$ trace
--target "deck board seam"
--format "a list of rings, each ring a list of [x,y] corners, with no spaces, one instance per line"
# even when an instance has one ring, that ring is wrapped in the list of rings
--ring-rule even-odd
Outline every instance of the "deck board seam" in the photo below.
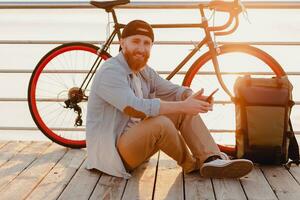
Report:
[[[154,200],[155,194],[156,184],[158,171],[160,158],[160,152],[162,151],[158,151],[158,156],[156,165],[155,174],[154,182],[153,187],[152,195],[151,199]]]
[[[128,182],[128,179],[127,179],[123,189],[122,194],[120,200],[122,200],[125,193]]]
[[[259,170],[261,171],[269,186],[278,200],[279,200],[279,198],[276,192],[276,191],[272,186],[269,181],[264,172],[259,165]]]
[[[287,170],[294,179],[298,184],[299,186],[300,184],[300,182],[298,180],[290,170]],[[299,167],[298,165],[297,167]]]
[[[5,162],[1,164],[0,163],[0,168],[12,159],[19,153],[22,151],[31,144],[33,143],[31,142],[29,142],[29,143],[22,148],[23,149],[18,150]],[[13,143],[14,142],[9,142],[7,143],[2,147],[0,149],[9,144],[9,143]]]
[[[241,179],[238,180],[244,193],[247,200],[249,199],[246,192],[243,184],[242,183]]]
[[[216,191],[213,183],[213,181],[210,177],[210,181],[212,186],[214,197],[215,200],[217,199]]]
[[[11,142],[13,141],[6,141],[6,143],[2,144],[2,147],[1,145],[0,150],[10,143]]]
[[[88,198],[89,200],[91,198],[99,182],[101,177],[102,177],[103,173],[101,171],[98,178],[98,179],[91,192]],[[81,166],[83,164],[82,162]],[[77,173],[76,171],[75,175]]]
[[[68,186],[79,170],[80,168],[83,164],[86,158],[86,156],[85,156],[81,163],[75,171],[75,172],[71,177],[65,186],[57,197],[56,199],[59,199],[60,197]]]
[[[34,191],[45,178],[51,171],[52,170],[53,170],[56,165],[57,167],[57,165],[60,161],[61,160],[62,160],[69,150],[67,149],[66,148],[65,152],[61,157],[61,158],[56,161],[56,162],[49,170],[41,179],[41,180],[36,183],[36,184],[32,189],[27,195],[25,195],[24,199],[26,199],[30,196],[33,191],[34,193]]]
[[[184,172],[182,169],[182,177],[183,185],[182,183],[183,187],[182,185],[183,189],[183,196],[184,200],[186,200],[186,196],[185,183],[185,179]]]
[[[12,179],[6,183],[6,184],[1,187],[0,186],[0,191],[1,191],[6,188],[9,184],[19,177],[22,173],[26,172],[30,167],[38,158],[42,156],[45,151],[50,147],[51,143],[49,143],[49,145],[45,150],[41,152],[29,163],[28,164],[25,168]],[[35,143],[33,142],[29,144]]]

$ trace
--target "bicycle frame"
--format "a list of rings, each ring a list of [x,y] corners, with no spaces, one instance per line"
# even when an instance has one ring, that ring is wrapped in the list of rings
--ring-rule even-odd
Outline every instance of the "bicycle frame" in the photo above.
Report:
[[[112,32],[101,48],[91,44],[76,42],[63,44],[51,50],[40,60],[31,76],[28,89],[28,101],[30,112],[36,124],[45,135],[56,143],[69,147],[76,148],[81,148],[86,146],[85,139],[77,136],[76,130],[81,130],[73,127],[82,126],[82,111],[80,103],[88,101],[88,97],[85,93],[94,75],[103,59],[105,60],[111,56],[106,52],[114,40],[116,36],[121,39],[121,30],[126,25],[118,23],[113,7],[117,5],[128,3],[128,0],[120,0],[119,2],[113,1],[106,3],[94,3],[95,7],[102,8],[112,14],[115,25]],[[234,53],[243,53],[264,63],[268,69],[272,70],[276,76],[281,77],[286,74],[278,62],[271,56],[258,48],[247,45],[224,44],[219,47],[214,43],[211,32],[215,35],[227,35],[235,31],[238,26],[238,15],[242,10],[242,5],[239,4],[239,0],[235,0],[232,2],[216,1],[212,1],[208,4],[199,5],[201,17],[201,23],[197,24],[152,24],[153,28],[200,28],[204,30],[204,36],[176,67],[166,78],[169,80],[182,69],[192,57],[198,57],[189,68],[183,80],[183,85],[192,87],[192,82],[202,66],[209,62],[213,64],[216,76],[224,91],[230,96],[230,93],[223,82],[220,71],[217,57]],[[64,76],[58,81],[54,72],[53,77],[44,76],[47,71],[53,70],[52,62],[56,62],[60,57],[72,52],[83,51],[84,55],[88,53],[93,55],[92,65],[87,75],[84,75],[80,89],[74,81],[74,77],[71,77],[73,85],[65,87],[65,78],[68,83],[68,78]],[[229,14],[227,21],[222,26],[209,26],[203,9],[212,9],[216,11],[225,12]],[[65,108],[75,112],[75,122],[73,125],[73,118],[68,117],[66,120],[66,115],[60,117],[61,113],[65,112]],[[234,155],[234,147],[219,146],[222,150],[230,154]],[[208,51],[199,57],[195,55],[204,45],[208,45]],[[49,87],[48,78],[53,80],[59,86]],[[44,108],[43,102],[48,102],[46,107],[55,106],[50,112]],[[61,125],[66,123],[66,127],[61,129],[55,127]],[[236,24],[228,31],[232,24],[234,18]],[[75,132],[70,134],[65,134],[64,130]],[[59,101],[48,101],[51,97]],[[71,54],[77,59],[78,53]],[[64,102],[64,104],[59,103],[59,106],[56,102]],[[55,113],[55,119],[51,114]],[[55,71],[60,72],[55,67]],[[235,99],[231,96],[234,103]]]
[[[203,45],[207,44],[209,51],[212,55],[212,59],[214,68],[219,82],[226,93],[232,98],[232,96],[228,89],[225,85],[220,74],[219,65],[217,58],[217,54],[218,48],[215,44],[211,36],[211,32],[217,31],[221,31],[227,29],[232,23],[235,18],[235,26],[229,31],[220,32],[216,32],[215,35],[226,35],[231,33],[235,31],[238,26],[238,18],[239,10],[234,10],[229,12],[229,17],[227,21],[224,25],[215,27],[209,27],[207,19],[204,12],[205,6],[199,3],[199,8],[202,22],[199,24],[150,24],[154,28],[199,28],[204,29],[205,35],[204,37],[194,48],[175,68],[166,78],[167,80],[171,80],[172,77],[179,72],[186,63],[201,49]],[[111,12],[115,26],[113,31],[100,50],[99,49],[98,55],[101,55],[101,53],[106,52],[113,41],[116,35],[117,35],[119,42],[121,38],[121,29],[125,27],[125,25],[119,23],[114,9],[112,9],[106,12]],[[85,91],[99,66],[102,60],[103,59],[99,56],[94,63],[92,67],[89,71],[80,88],[83,91]]]

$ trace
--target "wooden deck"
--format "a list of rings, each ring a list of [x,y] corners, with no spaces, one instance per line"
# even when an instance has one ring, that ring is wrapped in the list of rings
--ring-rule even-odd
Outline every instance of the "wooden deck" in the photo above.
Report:
[[[96,199],[126,199],[130,200],[141,199],[234,199],[240,200],[245,199],[276,199],[289,200],[293,199],[300,200],[300,167],[293,166],[290,171],[278,166],[255,166],[255,169],[246,177],[239,180],[212,179],[203,179],[196,173],[186,175],[182,173],[181,168],[177,166],[175,162],[161,152],[152,157],[149,162],[145,163],[141,166],[133,173],[133,177],[127,181],[123,179],[110,176],[94,171],[89,171],[85,169],[86,149],[78,150],[65,148],[53,143],[45,142],[32,142],[0,141],[0,200],[39,199],[65,199],[69,200]]]

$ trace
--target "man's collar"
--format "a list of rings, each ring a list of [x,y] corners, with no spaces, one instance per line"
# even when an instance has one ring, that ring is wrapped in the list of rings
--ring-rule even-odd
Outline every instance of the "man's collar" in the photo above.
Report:
[[[124,67],[125,71],[126,69],[127,75],[132,74],[133,74],[133,73],[128,64],[121,50],[118,55],[117,54],[116,59],[120,62],[122,67]]]

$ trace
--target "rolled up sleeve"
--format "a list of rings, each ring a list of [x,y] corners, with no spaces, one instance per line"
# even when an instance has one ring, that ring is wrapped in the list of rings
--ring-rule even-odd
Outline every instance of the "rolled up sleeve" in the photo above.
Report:
[[[150,99],[137,98],[133,91],[130,87],[128,82],[127,75],[116,67],[112,66],[107,66],[100,71],[102,72],[96,75],[98,81],[96,94],[107,102],[115,107],[122,112],[131,116],[136,117],[142,118],[148,116],[157,116],[159,113],[160,105],[160,101],[158,98]]]
[[[190,88],[186,86],[182,86],[182,90],[184,91],[180,91],[181,93],[180,94],[178,93],[179,96],[176,98],[179,98],[179,100],[185,100],[189,95],[187,97],[185,93],[188,93],[193,94],[193,90]]]

